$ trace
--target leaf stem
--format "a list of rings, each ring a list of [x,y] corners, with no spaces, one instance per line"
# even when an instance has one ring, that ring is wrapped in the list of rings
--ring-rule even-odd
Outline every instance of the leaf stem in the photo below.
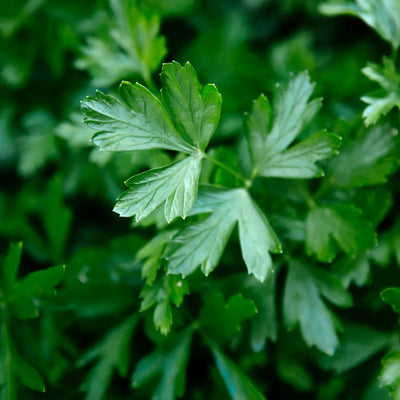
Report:
[[[250,187],[251,185],[251,181],[245,178],[240,174],[236,172],[223,163],[205,153],[201,153],[203,157],[208,160],[215,165],[226,171],[232,175],[237,179],[243,182],[246,188]]]

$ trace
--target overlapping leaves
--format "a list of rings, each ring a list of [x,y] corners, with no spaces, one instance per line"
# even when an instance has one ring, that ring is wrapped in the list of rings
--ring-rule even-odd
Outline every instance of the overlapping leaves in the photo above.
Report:
[[[263,281],[273,270],[272,260],[269,252],[277,253],[281,252],[280,242],[262,212],[244,189],[220,190],[209,188],[200,192],[197,200],[191,212],[192,215],[207,213],[212,213],[209,217],[197,223],[190,225],[177,234],[166,251],[169,271],[176,274],[188,275],[200,266],[204,274],[208,275],[218,264],[234,226],[238,223],[240,243],[243,258],[249,273],[253,274],[258,280]]]
[[[164,65],[161,77],[163,82],[162,101],[139,83],[133,85],[124,81],[120,87],[121,102],[112,96],[97,92],[95,97],[89,97],[81,103],[87,125],[99,131],[92,140],[103,150],[120,151],[159,149],[173,150],[186,153],[189,157],[170,166],[148,171],[127,181],[127,185],[133,187],[123,194],[117,203],[115,211],[124,216],[136,216],[136,221],[140,221],[165,202],[164,214],[168,222],[179,216],[184,218],[190,210],[196,197],[200,170],[201,156],[218,124],[221,106],[221,97],[214,85],[201,86],[193,68],[188,62],[183,66],[175,62]]]

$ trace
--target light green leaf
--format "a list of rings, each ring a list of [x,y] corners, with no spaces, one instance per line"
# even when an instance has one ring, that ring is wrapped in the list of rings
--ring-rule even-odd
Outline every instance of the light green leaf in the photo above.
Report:
[[[322,131],[315,134],[287,149],[305,126],[310,122],[321,107],[321,99],[316,99],[309,102],[314,86],[311,82],[307,73],[301,73],[290,80],[287,86],[279,88],[273,101],[273,113],[266,97],[262,95],[254,102],[251,113],[245,115],[245,127],[253,164],[253,176],[292,178],[308,178],[322,176],[323,172],[316,162],[336,154],[340,143],[340,138],[333,134]]]
[[[136,222],[138,222],[147,216],[165,201],[164,211],[165,219],[169,223],[178,216],[185,218],[192,207],[196,198],[201,164],[201,157],[197,155],[193,155],[183,160],[169,166],[150,170],[135,176],[126,181],[126,185],[130,188],[119,197],[114,209],[120,216],[129,217],[135,215]]]
[[[246,190],[242,189],[223,191],[204,191],[199,195],[198,200],[192,210],[192,214],[211,212],[210,216],[203,221],[190,225],[173,238],[173,242],[166,250],[169,272],[176,274],[189,275],[200,265],[204,274],[208,275],[217,265],[236,222],[239,222],[239,234],[242,253],[248,272],[253,274],[258,280],[263,281],[272,270],[272,260],[268,252],[281,252],[279,241],[265,217],[251,198]]]
[[[388,125],[379,125],[369,129],[343,148],[338,156],[332,159],[328,167],[327,175],[324,182],[327,185],[345,188],[354,187],[359,187],[384,183],[387,181],[387,176],[395,172],[399,165],[399,160],[390,154],[395,150],[397,142],[395,138],[397,131]]]
[[[258,312],[252,300],[244,298],[241,294],[237,294],[229,298],[229,300],[225,303],[222,293],[213,291],[208,296],[200,312],[199,322],[201,326],[210,337],[217,341],[222,342],[228,340],[231,336],[240,331],[243,321],[254,316]]]
[[[165,38],[159,35],[160,27],[160,18],[152,13],[139,10],[134,2],[127,0],[110,0],[114,16],[107,21],[106,31],[98,32],[96,36],[89,37],[86,44],[81,49],[81,55],[74,64],[79,69],[87,70],[92,75],[93,86],[109,86],[118,81],[134,75],[139,75],[146,81],[158,67],[166,53]]]
[[[368,65],[361,70],[370,80],[377,82],[381,86],[381,90],[362,97],[361,100],[370,105],[364,110],[363,115],[366,125],[375,124],[381,116],[385,116],[390,110],[396,106],[400,109],[400,76],[393,61],[387,57],[383,57],[383,66],[373,63],[368,63]]]
[[[332,1],[320,4],[319,10],[326,15],[336,15],[347,14],[357,16],[376,31],[383,39],[391,43],[392,47],[396,50],[399,46],[400,42],[400,3],[396,0],[356,0],[354,1]]]
[[[272,118],[272,112],[269,100],[266,96],[262,94],[257,99],[253,101],[252,109],[250,113],[245,112],[244,125],[249,145],[253,163],[255,165],[263,159],[264,154],[265,138],[266,134],[270,131]]]
[[[55,133],[60,137],[66,140],[71,147],[78,148],[83,148],[92,146],[91,138],[93,135],[91,130],[86,126],[82,122],[82,117],[81,113],[77,112],[70,113],[70,115],[68,120],[60,123],[55,129]]]
[[[222,353],[217,347],[213,347],[212,350],[217,367],[228,391],[232,400],[265,400],[265,398],[254,385],[244,373],[240,370],[238,366]]]
[[[383,366],[379,376],[379,381],[382,386],[388,386],[394,400],[400,400],[400,352],[391,352],[385,356],[382,362]]]
[[[282,151],[290,145],[301,131],[314,117],[321,107],[321,99],[315,99],[309,102],[309,99],[314,89],[314,84],[311,83],[307,71],[299,74],[290,80],[286,87],[280,87],[274,98],[273,107],[273,114],[274,118],[271,131],[267,138],[266,144],[266,148],[269,154]]]
[[[163,83],[162,94],[163,101],[177,129],[183,137],[188,136],[194,147],[204,151],[219,122],[222,100],[221,96],[214,84],[209,84],[203,87],[199,83],[196,72],[192,66],[188,62],[183,66],[176,62],[163,64],[161,79]]]
[[[161,102],[147,89],[138,83],[134,85],[128,82],[123,82],[120,86],[120,92],[123,102],[110,95],[97,91],[95,96],[90,96],[82,101],[82,111],[84,115],[84,121],[90,128],[100,131],[93,138],[94,143],[104,150],[113,151],[126,151],[156,149],[162,148],[190,153],[194,150],[186,143],[176,130],[169,116]]]
[[[314,254],[320,262],[331,262],[335,257],[338,251],[337,245],[346,253],[352,256],[362,253],[372,247],[376,244],[376,238],[374,230],[371,224],[364,219],[360,210],[351,205],[343,204],[335,204],[333,205],[313,208],[309,212],[306,223],[306,244],[308,254]]]
[[[85,400],[101,400],[106,393],[111,381],[113,370],[117,369],[119,374],[123,377],[127,376],[128,371],[130,351],[130,345],[132,334],[137,322],[137,315],[129,317],[120,324],[114,328],[98,343],[85,354],[79,362],[79,366],[83,366],[92,361],[93,359],[98,358],[99,360],[91,371],[83,384],[82,388],[87,392]]]
[[[319,177],[324,175],[322,168],[315,163],[320,160],[325,159],[335,154],[339,154],[337,150],[341,143],[340,136],[322,131],[312,135],[306,139],[293,146],[287,150],[271,156],[262,166],[260,171],[260,175],[266,177],[302,178],[308,178]]]
[[[142,386],[155,376],[160,375],[159,382],[152,395],[152,400],[174,400],[183,395],[185,390],[186,365],[188,360],[193,330],[189,328],[176,337],[170,337],[155,351],[139,361],[132,376],[132,387],[137,388]]]
[[[299,323],[302,335],[306,343],[310,346],[314,345],[320,350],[330,355],[334,353],[338,343],[338,338],[335,331],[336,329],[335,319],[332,313],[321,299],[321,294],[330,301],[334,301],[336,305],[348,307],[351,298],[345,291],[338,280],[336,284],[337,288],[328,293],[326,286],[322,286],[320,276],[317,276],[316,269],[311,269],[299,261],[291,261],[289,265],[289,270],[285,286],[283,308],[284,322],[287,329],[292,329]],[[333,281],[335,277],[331,276],[328,280]]]

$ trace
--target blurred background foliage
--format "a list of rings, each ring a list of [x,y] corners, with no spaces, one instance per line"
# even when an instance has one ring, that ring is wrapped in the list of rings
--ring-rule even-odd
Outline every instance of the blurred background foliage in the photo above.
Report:
[[[197,337],[184,330],[186,317],[174,309],[174,331],[165,339],[153,326],[151,312],[138,313],[142,263],[134,256],[155,233],[153,220],[131,229],[131,220],[117,218],[112,209],[116,198],[123,190],[123,181],[137,172],[168,163],[172,155],[159,151],[114,154],[98,151],[90,141],[93,132],[81,123],[80,100],[98,88],[114,94],[121,79],[140,82],[152,88],[158,87],[161,62],[189,60],[198,72],[200,82],[214,82],[224,98],[221,122],[213,142],[218,157],[235,164],[235,142],[243,135],[242,116],[259,94],[274,92],[275,84],[300,71],[308,70],[316,85],[316,95],[324,97],[324,106],[315,123],[343,136],[344,142],[362,128],[360,96],[374,89],[374,85],[360,72],[367,61],[380,62],[382,55],[390,55],[390,46],[384,43],[360,20],[346,17],[328,18],[318,12],[319,0],[96,0],[15,0],[0,2],[0,253],[4,259],[10,242],[23,242],[20,277],[42,268],[63,264],[67,266],[57,297],[37,303],[41,311],[39,320],[12,322],[13,339],[22,357],[35,367],[46,383],[46,396],[20,386],[18,398],[25,399],[149,399],[155,383],[165,395],[166,376],[146,384],[143,377],[154,372],[145,370],[145,357],[155,357],[166,364],[157,366],[166,375],[170,365],[185,365],[179,354],[188,341],[193,340],[184,399],[226,399],[228,395],[209,353],[205,354]],[[380,300],[379,291],[399,283],[398,273],[400,237],[395,211],[391,208],[398,196],[398,185],[355,198],[371,216],[384,234],[377,249],[360,258],[356,273],[343,259],[332,267],[348,286],[353,282],[352,291],[357,309],[335,310],[347,323],[337,355],[331,358],[305,346],[298,332],[287,332],[281,327],[268,335],[276,344],[253,342],[252,350],[244,338],[248,336],[247,325],[227,346],[237,363],[270,399],[349,399],[380,400],[389,399],[387,389],[380,389],[376,380],[384,350],[399,342],[396,315]],[[234,295],[238,277],[226,278],[215,273],[215,283],[196,275],[191,281],[191,295],[186,308],[198,317],[202,291],[223,293],[226,301]],[[289,222],[277,218],[274,224],[282,237],[303,235],[294,218]],[[235,261],[237,243],[232,243],[221,262],[229,264]],[[285,183],[275,182],[269,186],[269,197],[286,188]],[[138,366],[133,378],[136,388],[132,393],[127,377],[134,365]],[[386,119],[398,127],[398,114],[392,112]],[[276,290],[280,297],[284,290],[282,278],[277,280]],[[229,369],[216,350],[214,358]],[[209,299],[212,308],[223,299]],[[275,200],[270,207],[273,214],[279,205]],[[250,293],[255,291],[250,280],[246,284]],[[184,378],[172,376],[175,385]],[[278,300],[278,321],[282,305]]]

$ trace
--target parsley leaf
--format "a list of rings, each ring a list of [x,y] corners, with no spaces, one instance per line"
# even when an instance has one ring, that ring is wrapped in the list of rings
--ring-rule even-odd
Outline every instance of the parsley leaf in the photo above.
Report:
[[[286,87],[280,87],[275,96],[272,110],[267,98],[263,95],[254,101],[251,113],[245,115],[245,126],[253,163],[253,176],[293,178],[308,178],[322,176],[323,172],[316,162],[337,153],[337,149],[340,144],[340,138],[336,135],[322,131],[314,134],[288,149],[291,144],[306,125],[310,122],[321,107],[321,99],[316,99],[309,102],[314,86],[311,82],[307,73],[301,73],[295,77],[291,79]]]
[[[209,84],[202,87],[198,80],[196,72],[192,66],[187,61],[183,67],[178,62],[171,62],[163,65],[161,76],[162,84],[163,82],[162,95],[163,101],[177,129],[183,137],[189,136],[194,147],[204,151],[219,122],[221,108],[222,98],[215,85]]]
[[[293,260],[289,264],[289,269],[284,292],[283,312],[285,326],[289,329],[293,329],[299,322],[302,335],[306,343],[310,346],[314,345],[319,349],[329,355],[333,354],[338,344],[338,338],[335,331],[337,324],[333,314],[321,299],[321,295],[336,305],[342,307],[347,307],[351,306],[352,302],[351,296],[346,292],[343,286],[337,278],[325,271],[315,268],[309,267],[302,262]]]
[[[250,276],[244,283],[244,294],[253,300],[256,308],[257,308],[257,314],[250,320],[251,327],[250,340],[251,346],[254,352],[258,352],[264,349],[268,338],[273,341],[276,341],[278,332],[278,327],[275,295],[276,277],[277,274],[272,275],[262,283],[261,283]]]
[[[215,340],[219,342],[229,339],[231,336],[240,331],[242,322],[246,319],[253,317],[258,312],[252,300],[244,298],[241,294],[232,295],[226,303],[221,292],[216,292],[212,291],[208,296],[201,310],[200,314],[199,323],[206,333]]]
[[[315,254],[318,260],[322,262],[331,262],[335,257],[338,251],[337,245],[346,253],[354,256],[367,250],[376,244],[376,238],[374,230],[371,224],[363,218],[361,211],[352,205],[344,204],[334,204],[327,206],[319,206],[311,209],[308,214],[306,224],[306,245],[308,254]]]
[[[168,268],[171,273],[185,275],[192,273],[199,265],[205,275],[209,274],[217,265],[226,245],[230,235],[237,222],[239,226],[239,236],[242,253],[248,272],[253,274],[258,280],[262,281],[273,271],[271,258],[269,252],[282,252],[279,241],[264,215],[245,189],[235,189],[233,190],[204,190],[200,192],[191,214],[212,213],[209,217],[195,224],[190,225],[175,236],[172,243],[167,247],[166,256],[168,263]]]
[[[76,60],[75,65],[78,69],[88,70],[95,86],[108,86],[122,79],[135,75],[139,75],[147,82],[151,75],[158,67],[166,53],[165,38],[159,35],[160,25],[159,17],[147,11],[138,10],[135,4],[127,0],[111,0],[110,3],[115,17],[108,20],[106,26],[102,28],[101,34],[89,37],[86,45],[81,48],[82,56]]]
[[[232,400],[265,400],[264,396],[259,391],[235,363],[234,363],[215,346],[213,346],[212,350],[216,364]]]
[[[140,311],[144,311],[154,306],[155,306],[153,317],[154,323],[156,327],[163,335],[167,335],[173,322],[171,303],[178,307],[183,303],[183,296],[189,293],[189,287],[187,281],[177,276],[169,275],[165,275],[150,286],[144,286],[140,294],[142,299]]]
[[[135,388],[141,387],[154,377],[161,375],[158,384],[154,391],[152,399],[174,400],[178,397],[183,396],[185,389],[185,375],[187,362],[188,360],[193,330],[189,328],[173,338],[172,335],[153,352],[138,362],[132,377],[132,386]]]
[[[396,149],[396,141],[395,136],[398,132],[388,125],[377,125],[358,137],[354,140],[345,146],[339,155],[330,161],[326,178],[323,184],[344,188],[357,187],[380,184],[387,181],[387,176],[395,172],[399,165],[399,160],[390,154]]]
[[[98,358],[99,360],[88,376],[83,385],[82,389],[87,391],[86,400],[99,400],[103,398],[111,381],[113,370],[115,367],[121,376],[125,377],[128,372],[130,349],[130,344],[132,333],[135,328],[137,321],[137,315],[129,317],[113,329],[98,343],[93,346],[79,361],[78,366],[83,366],[92,361],[93,359]]]
[[[151,286],[155,280],[157,275],[157,271],[161,268],[162,260],[162,255],[164,251],[166,246],[177,232],[176,229],[172,231],[162,231],[138,251],[136,255],[136,260],[143,262],[142,269],[142,278],[146,279],[146,285]]]
[[[3,278],[0,282],[0,287],[5,304],[9,307],[15,317],[22,319],[36,318],[38,315],[37,303],[33,300],[43,297],[49,297],[56,294],[54,287],[60,282],[63,277],[65,268],[64,266],[58,266],[32,272],[18,282],[17,277],[22,248],[22,243],[18,244],[11,244],[10,248],[2,268],[2,274]]]
[[[191,153],[193,149],[190,145],[186,143],[176,130],[168,114],[159,99],[143,86],[138,83],[134,85],[128,82],[122,82],[120,86],[120,93],[122,102],[110,95],[97,91],[95,96],[88,96],[82,103],[82,111],[85,115],[84,121],[89,127],[99,131],[93,138],[94,143],[103,150],[114,151],[124,151],[157,149],[161,148]]]
[[[398,400],[400,397],[400,352],[392,352],[386,355],[383,360],[382,363],[383,366],[379,376],[380,385],[389,387],[393,399]]]
[[[331,2],[322,3],[319,8],[321,12],[327,15],[336,15],[347,14],[357,16],[376,31],[383,39],[391,43],[392,47],[396,50],[400,44],[400,3],[396,0],[382,0],[378,1],[372,0],[356,0],[355,2],[351,1]]]
[[[45,387],[42,379],[35,369],[20,356],[14,343],[10,328],[12,317],[20,319],[34,318],[38,316],[37,299],[51,296],[55,294],[55,287],[61,280],[64,274],[64,266],[54,267],[39,271],[32,272],[19,281],[17,279],[22,250],[22,243],[11,244],[0,271],[0,315],[1,319],[0,330],[0,398],[17,400],[15,376],[27,387],[33,390],[44,391]]]
[[[185,218],[191,209],[196,198],[201,165],[201,157],[197,155],[193,155],[183,160],[169,166],[153,169],[134,176],[124,183],[130,188],[119,197],[114,209],[120,216],[129,217],[135,215],[136,222],[138,222],[147,216],[165,201],[164,211],[165,219],[169,223],[178,216]]]
[[[345,325],[344,330],[339,347],[333,356],[322,355],[320,363],[324,369],[334,370],[338,374],[355,367],[385,348],[390,346],[391,342],[390,335],[374,329],[368,326],[350,323]]]
[[[361,100],[370,105],[364,110],[363,115],[366,125],[375,124],[381,116],[384,116],[395,107],[400,108],[400,74],[397,72],[395,64],[392,60],[386,57],[383,57],[383,66],[373,63],[368,63],[368,65],[362,69],[363,74],[367,76],[371,80],[376,82],[381,86],[381,90],[374,92],[362,97]]]

